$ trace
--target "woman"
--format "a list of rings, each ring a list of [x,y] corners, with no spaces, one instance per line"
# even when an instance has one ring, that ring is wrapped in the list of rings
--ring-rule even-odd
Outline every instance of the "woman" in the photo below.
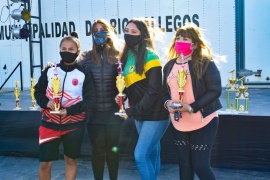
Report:
[[[114,99],[118,92],[116,86],[117,64],[119,53],[115,45],[117,41],[115,37],[114,29],[110,25],[109,23],[101,19],[97,19],[93,25],[92,30],[92,35],[93,45],[92,49],[83,54],[83,59],[79,62],[86,70],[90,72],[94,80],[94,85],[96,89],[96,103],[95,105],[88,114],[87,125],[88,133],[92,148],[92,166],[95,179],[99,180],[103,179],[103,175],[105,162],[107,162],[110,180],[116,180],[118,177],[119,155],[118,150],[118,143],[123,119],[113,114],[119,110],[119,106],[115,103]]]
[[[95,102],[95,91],[91,74],[87,73],[80,67],[76,64],[76,59],[80,52],[80,43],[77,35],[75,32],[71,33],[77,37],[71,36],[64,37],[60,43],[60,55],[62,59],[61,62],[53,67],[48,67],[43,71],[35,88],[35,98],[38,104],[41,108],[42,116],[42,121],[39,130],[39,146],[40,156],[39,179],[51,179],[51,170],[53,161],[58,159],[59,151],[59,146],[61,142],[63,143],[64,153],[64,157],[66,164],[66,179],[75,179],[77,172],[77,159],[80,154],[85,124],[85,111],[93,106]],[[60,101],[59,104],[55,102],[55,95],[60,97]],[[59,112],[55,114],[54,110],[59,107],[60,104]]]
[[[125,92],[129,101],[130,107],[125,110],[126,115],[123,116],[126,118],[133,118],[139,135],[134,154],[136,163],[142,179],[145,180],[152,180],[156,179],[160,170],[160,140],[169,125],[168,114],[161,101],[162,85],[162,76],[161,63],[154,50],[153,44],[150,37],[149,30],[143,19],[132,19],[126,24],[124,37],[126,45],[125,45],[121,59],[124,66],[123,75],[125,78],[125,83],[126,87]],[[119,96],[116,97],[116,102],[119,103]]]
[[[202,34],[199,29],[199,28],[192,24],[187,24],[177,30],[171,44],[168,56],[170,60],[166,64],[163,71],[164,75],[163,80],[163,98],[164,105],[170,113],[170,118],[173,125],[172,129],[174,137],[174,142],[178,151],[180,179],[187,180],[194,179],[194,171],[201,180],[211,180],[215,179],[215,176],[210,165],[211,152],[214,140],[217,132],[219,120],[217,110],[222,108],[219,98],[222,90],[219,70],[211,59],[211,52],[209,48],[206,44]],[[179,85],[181,80],[178,80],[179,74],[183,74],[182,81],[186,82],[183,86],[183,92],[182,101],[179,102]],[[174,103],[181,103],[182,106],[178,108],[173,108]],[[177,112],[181,113],[178,120],[174,117]]]

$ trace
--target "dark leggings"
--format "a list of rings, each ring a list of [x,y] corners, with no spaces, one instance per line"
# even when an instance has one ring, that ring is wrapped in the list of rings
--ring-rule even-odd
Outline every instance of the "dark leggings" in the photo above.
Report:
[[[204,127],[200,129],[188,132],[181,132],[177,130],[172,126],[172,129],[174,138],[174,142],[177,147],[178,153],[179,175],[181,180],[194,180],[194,171],[200,180],[215,180],[215,176],[212,169],[210,164],[211,154],[213,144],[218,128],[219,120],[216,116],[211,122]]]
[[[104,171],[105,161],[106,161],[108,168],[110,180],[116,180],[118,177],[119,156],[118,151],[118,142],[120,134],[122,124],[87,124],[88,133],[90,140],[92,148],[92,166],[95,179],[96,180],[102,180]]]

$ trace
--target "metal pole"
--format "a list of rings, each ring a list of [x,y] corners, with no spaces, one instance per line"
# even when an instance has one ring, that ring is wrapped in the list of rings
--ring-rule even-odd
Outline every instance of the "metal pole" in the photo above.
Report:
[[[21,60],[19,64],[20,66],[20,77],[21,87],[21,91],[23,91],[23,84],[22,71],[22,64]]]

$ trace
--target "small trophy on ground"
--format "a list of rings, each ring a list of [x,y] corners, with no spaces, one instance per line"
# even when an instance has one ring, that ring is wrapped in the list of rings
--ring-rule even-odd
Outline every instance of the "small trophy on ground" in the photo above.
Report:
[[[19,81],[17,79],[15,82],[14,94],[15,96],[16,107],[12,110],[20,110],[21,109],[19,105],[20,101],[19,100],[20,94],[20,90],[18,86]]]
[[[37,107],[36,100],[34,95],[35,89],[35,78],[31,78],[31,82],[30,93],[32,101],[32,104],[30,108],[29,106],[30,110],[37,110],[38,106]]]
[[[247,114],[248,110],[248,105],[249,93],[247,91],[248,87],[244,86],[244,80],[245,76],[244,76],[238,80],[242,81],[241,82],[241,84],[238,89],[236,93],[235,93],[236,109],[239,112],[246,112]],[[242,101],[240,100],[244,100],[244,104],[246,105],[239,105],[239,101]]]
[[[54,114],[58,114],[60,109],[60,99],[59,92],[61,91],[60,78],[58,76],[57,69],[57,65],[55,64],[53,65],[54,71],[55,73],[53,78],[51,78],[51,86],[53,94],[53,98],[55,102],[55,107],[54,111],[50,111],[50,113]]]
[[[229,73],[233,74],[232,75],[232,77],[228,79],[228,84],[226,86],[227,90],[226,88],[226,109],[232,111],[230,110],[234,111],[235,110],[235,106],[234,103],[231,103],[231,99],[230,94],[233,90],[234,92],[238,90],[239,85],[237,84],[238,80],[239,79],[235,78],[235,69],[231,70]]]
[[[179,71],[178,69],[177,83],[178,81],[179,90],[178,88],[179,96],[179,102],[181,103],[175,103],[173,104],[174,108],[180,108],[182,107],[184,92],[184,87],[186,83],[187,73],[185,69],[184,71],[184,67],[183,65]],[[180,121],[178,120],[182,117],[181,112],[177,111],[174,112],[174,117],[175,121]],[[182,63],[184,63],[184,56],[182,53],[180,54]]]
[[[125,88],[125,83],[122,69],[122,64],[119,59],[117,63],[118,65],[118,76],[116,78],[116,86],[118,90],[119,94],[118,95],[120,98],[119,107],[119,111],[114,114],[117,115],[125,115],[124,104],[124,96],[123,92]]]

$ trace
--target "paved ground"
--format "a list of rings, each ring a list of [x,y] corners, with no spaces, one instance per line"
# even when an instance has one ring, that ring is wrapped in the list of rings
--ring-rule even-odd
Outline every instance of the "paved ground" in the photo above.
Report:
[[[39,161],[35,158],[17,157],[0,156],[0,180],[32,180],[37,179]],[[222,169],[214,168],[217,180],[270,180],[270,172],[264,172],[243,170],[231,169]],[[120,165],[119,174],[119,180],[139,180],[140,178],[135,163],[131,161],[121,161]],[[78,169],[77,180],[86,180],[84,179],[94,180],[92,171],[91,162],[87,160],[80,159],[78,162]],[[160,173],[157,180],[171,180],[178,179],[178,168],[176,164],[162,164]],[[65,168],[63,160],[59,160],[54,162],[52,174],[52,180],[60,180],[64,179],[64,170]],[[107,169],[104,175],[105,180],[109,179]]]
[[[31,180],[37,179],[39,161],[35,158],[4,156],[0,156],[0,180]],[[232,169],[224,169],[214,168],[215,173],[218,180],[270,180],[270,172],[244,170]],[[270,104],[270,88],[266,89],[250,89],[249,110],[248,114],[253,115],[269,116],[270,114],[269,108]],[[119,180],[135,180],[140,179],[136,166],[133,161],[128,160],[121,160],[119,172]],[[78,172],[77,179],[80,180],[89,179],[93,179],[91,163],[89,160],[79,159],[78,167]],[[178,168],[176,164],[162,164],[160,173],[158,179],[161,180],[174,179],[178,179]],[[0,110],[12,110],[15,106],[15,100],[13,92],[11,91],[5,93],[1,92],[0,95]],[[59,160],[54,163],[52,174],[52,179],[57,180],[64,179],[64,170],[65,168],[63,160]],[[25,89],[21,94],[20,100],[21,104],[22,110],[28,110],[31,105],[31,100],[29,90]],[[224,107],[220,113],[229,113],[225,111],[226,109],[226,91],[223,91],[221,98]],[[104,179],[108,179],[108,173],[109,172],[105,171]]]

